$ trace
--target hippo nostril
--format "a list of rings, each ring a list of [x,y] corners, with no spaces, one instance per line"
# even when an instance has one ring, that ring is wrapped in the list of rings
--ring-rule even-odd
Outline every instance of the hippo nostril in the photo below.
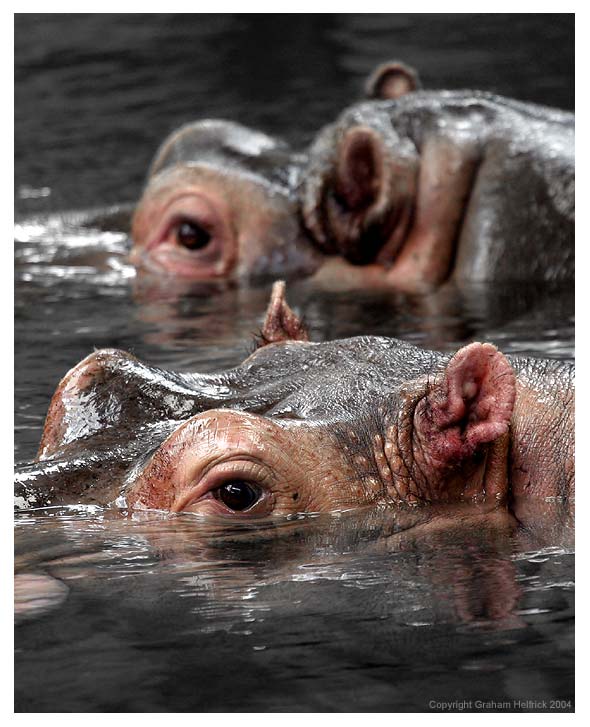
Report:
[[[176,237],[178,244],[190,250],[199,250],[204,248],[211,242],[211,234],[201,226],[191,221],[185,220],[179,224],[176,233]]]

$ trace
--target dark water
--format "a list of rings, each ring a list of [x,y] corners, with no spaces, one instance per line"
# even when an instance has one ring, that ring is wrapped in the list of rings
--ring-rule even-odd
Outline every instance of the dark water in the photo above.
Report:
[[[215,710],[430,710],[429,704],[461,700],[507,702],[519,710],[526,700],[573,702],[573,552],[560,535],[456,532],[445,540],[391,537],[391,517],[351,515],[276,523],[272,533],[243,532],[186,517],[130,518],[108,511],[58,511],[18,515],[16,538],[18,573],[52,576],[68,587],[16,628],[16,707],[18,711]],[[118,233],[87,232],[30,220],[31,216],[131,201],[137,198],[150,157],[165,134],[184,121],[207,116],[233,118],[301,144],[358,94],[365,74],[380,60],[396,56],[419,68],[425,87],[475,87],[565,108],[573,108],[573,20],[571,16],[231,16],[22,16],[17,17],[15,31],[16,260],[15,313],[15,459],[21,463],[34,457],[50,396],[62,375],[95,347],[121,347],[152,363],[179,370],[211,371],[237,364],[247,352],[268,300],[268,288],[194,287],[137,277],[125,258],[128,240]],[[573,290],[525,287],[447,289],[425,297],[325,292],[303,282],[289,286],[289,299],[306,317],[315,340],[369,333],[396,336],[445,351],[471,340],[491,340],[508,352],[567,359],[574,356]]]
[[[568,548],[544,545],[530,536],[456,529],[443,535],[422,537],[409,530],[396,534],[391,514],[347,514],[278,522],[264,532],[236,524],[231,527],[186,517],[137,516],[131,521],[102,512],[69,512],[60,516],[24,515],[17,520],[17,563],[24,573],[49,574],[68,585],[67,598],[60,592],[50,613],[17,625],[16,698],[18,711],[390,711],[442,709],[437,703],[457,701],[508,703],[511,710],[527,711],[528,700],[545,701],[547,711],[565,711],[573,706],[573,681],[574,555]]]

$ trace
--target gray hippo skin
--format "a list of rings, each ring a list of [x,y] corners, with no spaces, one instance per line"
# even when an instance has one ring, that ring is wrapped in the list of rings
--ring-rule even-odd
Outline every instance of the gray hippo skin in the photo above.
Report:
[[[450,277],[460,280],[573,280],[574,266],[574,114],[476,91],[420,91],[405,93],[378,87],[373,94],[384,99],[380,102],[362,103],[346,110],[335,123],[323,129],[310,148],[302,198],[303,218],[312,237],[328,253],[335,254],[354,264],[376,264],[385,270],[366,270],[369,275],[397,287],[412,289],[437,285]],[[385,66],[377,71],[375,81],[386,82],[391,69]]]
[[[335,123],[324,128],[306,151],[297,154],[282,142],[232,122],[207,120],[184,126],[165,140],[152,164],[145,190],[134,214],[132,260],[141,268],[193,279],[241,279],[283,276],[312,276],[331,285],[347,287],[389,287],[412,291],[435,287],[449,279],[470,281],[518,280],[561,281],[574,278],[574,114],[474,91],[420,91],[416,74],[401,63],[380,65],[367,82],[366,94],[371,100],[348,108]]]
[[[310,343],[304,326],[286,303],[284,283],[276,283],[257,348],[241,365],[215,375],[177,374],[150,367],[121,351],[103,350],[91,354],[67,374],[58,387],[49,408],[37,462],[18,470],[16,490],[17,504],[21,507],[68,503],[122,503],[133,509],[154,509],[247,518],[372,507],[432,507],[474,502],[492,511],[504,510],[525,524],[533,524],[548,500],[564,516],[571,511],[574,493],[573,439],[574,425],[573,366],[563,363],[505,356],[489,343],[471,343],[450,356],[420,349],[396,339],[361,337],[321,343]]]

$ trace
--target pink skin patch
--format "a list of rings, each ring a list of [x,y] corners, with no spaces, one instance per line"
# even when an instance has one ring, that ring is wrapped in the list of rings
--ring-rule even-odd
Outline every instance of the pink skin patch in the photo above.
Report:
[[[451,360],[447,366],[444,377],[420,403],[416,409],[415,422],[422,446],[429,459],[437,466],[448,467],[458,464],[474,454],[479,446],[493,442],[508,431],[516,395],[516,381],[514,372],[508,360],[491,344],[473,343],[461,349]]]
[[[309,335],[305,326],[289,306],[286,300],[286,287],[284,281],[278,281],[273,284],[271,296],[261,333],[262,345],[286,341],[309,341]]]
[[[184,277],[199,279],[215,278],[226,274],[234,261],[236,244],[228,221],[229,215],[226,205],[210,198],[194,189],[187,189],[172,197],[162,209],[156,206],[151,214],[157,218],[157,223],[144,242],[135,248],[133,255],[135,262],[143,262],[145,267],[154,267]],[[194,225],[205,237],[202,249],[188,249],[179,242],[178,231],[183,222]],[[136,230],[142,226],[137,221]],[[136,243],[139,236],[136,232]]]

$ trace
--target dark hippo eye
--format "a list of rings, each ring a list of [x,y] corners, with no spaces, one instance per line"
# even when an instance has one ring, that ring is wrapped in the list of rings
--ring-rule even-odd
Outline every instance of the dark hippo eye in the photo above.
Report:
[[[210,233],[194,222],[188,221],[184,221],[179,224],[176,233],[176,237],[178,244],[190,250],[199,250],[205,248],[209,243],[211,239]]]
[[[242,511],[248,509],[257,502],[260,497],[260,491],[255,485],[246,481],[235,480],[226,483],[217,490],[216,495],[228,508],[234,511]]]

